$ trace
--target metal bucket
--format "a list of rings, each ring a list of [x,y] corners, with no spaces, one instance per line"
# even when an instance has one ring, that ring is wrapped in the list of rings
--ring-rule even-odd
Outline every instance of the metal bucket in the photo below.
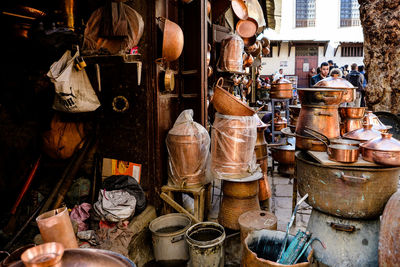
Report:
[[[174,213],[170,214],[164,215],[155,219],[150,223],[149,228],[152,233],[152,238],[155,260],[160,264],[164,266],[180,266],[187,262],[189,258],[188,246],[184,240],[185,233],[191,224],[191,219],[187,215],[179,213]]]
[[[224,267],[224,247],[225,233],[224,229],[220,224],[212,222],[202,222],[194,225],[187,230],[186,235],[186,241],[189,246],[190,256],[189,267]]]
[[[349,267],[358,266],[367,267],[378,266],[378,247],[379,239],[380,219],[370,220],[354,220],[340,218],[328,215],[313,209],[308,223],[307,230],[311,232],[313,237],[317,237],[327,245],[325,250],[316,242],[312,244],[315,254],[315,259],[322,263],[332,267]]]
[[[77,242],[70,218],[66,207],[52,210],[39,215],[36,219],[42,238],[45,243],[50,242],[57,242],[62,243],[65,249],[72,248],[78,248]]]
[[[310,246],[300,259],[298,263],[293,265],[284,265],[276,263],[281,247],[281,245],[285,238],[285,234],[284,232],[268,230],[263,229],[250,232],[244,241],[244,254],[242,258],[242,267],[268,267],[283,266],[306,267],[310,266],[310,262],[312,257],[313,251]],[[294,239],[294,235],[289,235],[288,240],[288,245]]]

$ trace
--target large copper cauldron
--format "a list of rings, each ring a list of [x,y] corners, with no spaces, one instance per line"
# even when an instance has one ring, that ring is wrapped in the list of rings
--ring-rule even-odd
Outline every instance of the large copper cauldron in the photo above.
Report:
[[[254,158],[254,150],[256,142],[257,133],[256,126],[256,116],[227,116],[217,113],[213,126],[211,146],[211,167],[214,174],[220,178],[239,178],[248,177],[251,173],[250,169]]]
[[[257,173],[248,178],[223,180],[222,188],[223,192],[223,196],[218,218],[219,223],[225,227],[235,230],[239,230],[240,228],[238,221],[239,216],[248,211],[253,210],[260,210],[259,202],[258,197],[259,183],[258,181],[261,177],[261,173]]]
[[[296,171],[298,183],[298,191],[301,196],[308,195],[307,203],[314,208],[331,215],[339,217],[354,219],[367,219],[377,218],[381,215],[388,200],[393,193],[397,191],[397,187],[400,173],[400,167],[386,167],[380,166],[377,168],[368,167],[342,166],[328,166],[318,163],[310,156],[306,153],[300,151],[296,153]]]

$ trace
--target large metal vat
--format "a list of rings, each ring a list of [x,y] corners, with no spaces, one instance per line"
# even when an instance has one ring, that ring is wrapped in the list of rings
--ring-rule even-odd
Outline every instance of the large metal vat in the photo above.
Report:
[[[296,172],[298,183],[298,190],[301,196],[303,196],[308,193],[307,203],[314,208],[332,215],[347,218],[377,218],[382,214],[385,204],[393,193],[397,191],[397,186],[399,179],[400,167],[393,168],[379,167],[380,168],[362,167],[327,166],[317,163],[305,152],[300,151],[296,153]]]
[[[378,266],[378,249],[379,227],[380,223],[379,218],[372,220],[352,220],[335,217],[325,214],[314,209],[311,215],[308,223],[307,230],[311,232],[313,237],[316,237],[326,244],[326,249],[323,249],[321,245],[316,242],[312,244],[315,259],[320,262],[331,267],[374,267]]]

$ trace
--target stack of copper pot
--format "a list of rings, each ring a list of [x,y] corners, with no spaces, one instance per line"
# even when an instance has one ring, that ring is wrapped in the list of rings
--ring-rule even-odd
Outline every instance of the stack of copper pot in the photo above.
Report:
[[[326,151],[326,146],[314,137],[307,133],[307,129],[311,129],[323,134],[329,138],[336,138],[340,137],[339,123],[340,124],[338,108],[340,103],[351,102],[354,100],[354,87],[347,80],[340,78],[329,77],[320,81],[312,88],[301,88],[297,89],[300,102],[301,102],[301,108],[296,127],[296,147],[303,150]]]
[[[236,230],[240,229],[238,219],[240,215],[250,210],[260,210],[259,195],[259,191],[262,198],[268,198],[270,195],[269,185],[265,175],[257,170],[256,160],[256,156],[263,169],[267,170],[267,163],[266,161],[267,151],[265,139],[260,137],[256,132],[261,132],[268,126],[260,122],[260,120],[253,109],[249,108],[246,104],[237,99],[223,88],[223,80],[218,81],[215,90],[221,93],[215,94],[212,101],[217,111],[213,125],[211,143],[211,171],[215,178],[222,179],[222,189],[223,195],[218,218],[219,223],[225,227]],[[214,98],[217,95],[219,99]]]
[[[340,128],[340,132],[342,136],[346,133],[355,130],[359,129],[363,127],[363,120],[366,108],[364,107],[340,107],[339,110],[340,115],[341,119]]]

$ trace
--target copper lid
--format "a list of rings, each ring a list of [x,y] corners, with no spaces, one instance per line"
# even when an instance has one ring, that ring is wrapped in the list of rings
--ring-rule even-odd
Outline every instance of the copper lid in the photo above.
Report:
[[[377,138],[381,136],[381,132],[372,128],[372,124],[364,124],[364,126],[363,128],[351,131],[343,135],[344,138],[355,140],[364,141],[368,141],[372,139]]]
[[[325,78],[316,83],[313,87],[330,88],[355,88],[350,82],[343,78],[340,78],[328,77],[326,78]]]
[[[366,110],[363,119],[363,123],[370,124],[374,125],[373,126],[373,129],[378,130],[387,130],[391,128],[392,127],[384,125],[372,111],[368,110]]]
[[[362,145],[365,148],[376,150],[389,151],[400,151],[400,143],[397,139],[393,138],[392,139],[392,134],[388,133],[381,133],[381,137],[376,138],[369,141]]]
[[[277,223],[277,217],[273,214],[272,213],[260,210],[253,210],[255,211],[250,211],[246,212],[239,217],[238,219],[238,223],[239,223],[241,227],[249,228],[253,230],[270,229],[274,228],[274,227]]]
[[[272,84],[290,84],[292,83],[288,80],[284,78],[281,78],[275,81],[274,80]]]

